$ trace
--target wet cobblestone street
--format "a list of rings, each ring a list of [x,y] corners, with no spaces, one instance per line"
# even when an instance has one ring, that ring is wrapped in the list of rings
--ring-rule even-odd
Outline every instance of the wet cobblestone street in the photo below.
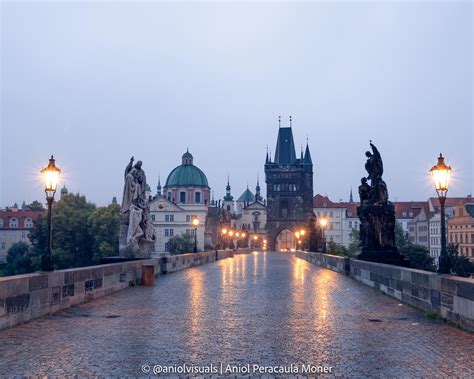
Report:
[[[155,286],[130,288],[57,314],[0,332],[0,376],[23,375],[142,376],[141,365],[206,364],[250,364],[273,365],[308,364],[333,367],[332,374],[337,376],[360,377],[439,377],[443,376],[474,377],[474,336],[468,333],[427,317],[422,313],[338,273],[317,267],[293,256],[274,253],[251,253],[159,277]]]

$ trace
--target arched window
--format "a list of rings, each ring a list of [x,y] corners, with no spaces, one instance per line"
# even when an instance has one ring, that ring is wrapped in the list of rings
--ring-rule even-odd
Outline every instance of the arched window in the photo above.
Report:
[[[18,220],[17,218],[14,218],[10,219],[9,227],[13,229],[14,228],[18,228]]]
[[[27,217],[26,219],[25,217],[24,223],[24,227],[27,228],[32,228],[33,226],[33,222],[31,218]]]

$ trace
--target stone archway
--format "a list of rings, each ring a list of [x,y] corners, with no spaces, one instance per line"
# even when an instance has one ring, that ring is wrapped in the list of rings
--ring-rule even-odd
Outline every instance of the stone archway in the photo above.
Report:
[[[274,241],[275,251],[280,252],[287,252],[296,249],[296,239],[294,234],[290,229],[286,228],[280,231],[275,237]]]

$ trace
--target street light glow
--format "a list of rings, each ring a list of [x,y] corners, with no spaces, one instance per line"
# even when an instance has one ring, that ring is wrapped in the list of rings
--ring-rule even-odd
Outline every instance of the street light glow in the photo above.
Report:
[[[57,188],[61,171],[58,167],[55,166],[55,160],[52,154],[47,167],[43,167],[40,171],[43,177],[45,192],[48,199],[53,198]]]
[[[430,171],[433,177],[435,188],[439,196],[445,197],[448,190],[450,175],[451,171],[451,167],[445,164],[443,155],[440,152],[440,156],[438,157],[438,161],[437,165],[432,167]]]
[[[328,222],[326,218],[322,218],[321,217],[320,222],[321,227],[325,228],[327,226]]]

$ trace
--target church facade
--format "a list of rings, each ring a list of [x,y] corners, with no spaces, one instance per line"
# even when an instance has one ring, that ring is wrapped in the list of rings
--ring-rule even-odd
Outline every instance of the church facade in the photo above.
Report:
[[[290,117],[290,126],[279,128],[274,158],[267,152],[265,164],[265,171],[267,190],[267,215],[266,226],[270,250],[278,251],[297,247],[294,240],[294,231],[306,228],[313,211],[313,165],[308,143],[304,155],[302,150],[300,158],[296,156],[295,146]]]

